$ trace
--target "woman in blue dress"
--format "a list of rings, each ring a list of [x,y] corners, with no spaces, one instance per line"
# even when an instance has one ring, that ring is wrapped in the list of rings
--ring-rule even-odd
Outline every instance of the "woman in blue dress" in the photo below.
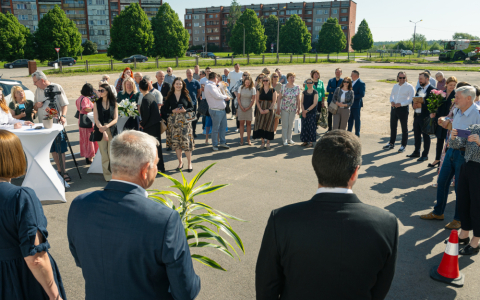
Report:
[[[44,215],[42,205],[32,189],[24,187],[19,187],[11,184],[11,178],[15,178],[25,174],[26,162],[23,149],[20,141],[16,135],[7,130],[0,130],[0,181],[0,300],[36,300],[67,299],[59,271],[55,262],[48,252],[50,246],[48,242],[47,221]]]

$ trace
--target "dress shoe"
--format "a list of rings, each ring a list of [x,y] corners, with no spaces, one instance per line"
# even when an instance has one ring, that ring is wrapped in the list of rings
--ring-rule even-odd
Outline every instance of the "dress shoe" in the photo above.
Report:
[[[469,245],[467,245],[467,246],[460,250],[459,253],[461,255],[471,255],[478,254],[480,250],[480,246],[478,246],[475,248]]]
[[[195,137],[193,138],[197,138],[197,134],[192,135]]]
[[[428,157],[422,157],[424,156],[420,157],[420,158],[416,160],[419,162],[427,161],[428,159]]]
[[[405,146],[401,146],[398,151],[398,153],[403,153],[404,152],[406,147]]]
[[[438,166],[439,166],[440,162],[439,160],[438,162],[437,162],[433,164],[429,163],[427,166],[430,168],[434,168]]]
[[[413,158],[420,157],[420,154],[415,152],[411,154],[406,156],[406,157]]]
[[[230,149],[230,147],[228,145],[224,144],[219,144],[219,147],[225,149]]]
[[[175,170],[180,171],[181,171],[183,167],[183,162],[182,165],[176,168],[178,169]]]
[[[470,241],[470,238],[468,237],[463,239],[459,238],[458,240],[458,244],[461,245],[468,245]],[[446,244],[447,244],[449,240],[448,239],[443,242]]]
[[[439,216],[434,214],[433,212],[430,213],[425,215],[421,215],[420,218],[426,220],[444,220],[444,216],[443,214]]]
[[[385,150],[389,150],[394,149],[394,145],[393,145],[389,143],[387,145],[382,148]]]
[[[445,229],[460,229],[461,227],[461,222],[456,220],[451,221],[453,222],[448,223],[445,227]]]

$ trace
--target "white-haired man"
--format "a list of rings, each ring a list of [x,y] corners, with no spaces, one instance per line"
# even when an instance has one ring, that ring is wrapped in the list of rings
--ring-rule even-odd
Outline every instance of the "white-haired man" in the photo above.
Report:
[[[116,89],[114,85],[110,84],[109,79],[110,81],[110,76],[106,74],[105,74],[103,75],[102,76],[102,81],[106,82],[110,87],[115,97],[117,97],[117,93]]]
[[[158,71],[156,74],[157,83],[153,84],[153,88],[154,88],[161,92],[163,98],[166,98],[168,93],[169,92],[171,88],[171,84],[165,82],[165,73],[162,71]]]
[[[195,273],[184,229],[178,212],[149,199],[146,191],[153,183],[157,174],[157,163],[159,159],[157,151],[158,139],[143,132],[125,130],[111,141],[110,164],[112,172],[112,180],[101,190],[80,195],[74,199],[69,210],[67,232],[70,250],[77,266],[81,268],[85,282],[85,298],[92,299],[195,299],[200,290],[200,279]]]
[[[143,78],[143,77],[142,73],[138,72],[137,72],[135,73],[134,74],[134,79],[137,90],[138,92],[139,90],[139,83]]]
[[[165,82],[170,83],[168,84],[172,85],[174,80],[175,80],[176,77],[177,76],[173,75],[173,71],[171,67],[168,67],[167,70],[167,75],[165,77]]]
[[[43,120],[47,114],[46,109],[49,108],[50,101],[45,96],[45,89],[49,86],[53,86],[53,92],[60,92],[60,94],[55,95],[55,100],[56,106],[59,110],[58,115],[58,122],[56,118],[53,122],[57,122],[62,125],[66,126],[66,116],[69,103],[68,99],[63,89],[59,84],[51,83],[42,71],[35,71],[32,75],[33,84],[37,87],[34,97],[34,106],[37,111],[38,116],[38,120]],[[54,159],[58,172],[64,174],[65,181],[70,182],[71,180],[69,174],[65,172],[65,152],[67,152],[67,144],[63,132],[59,133],[60,141],[60,147],[57,146],[56,141],[53,142],[50,151]],[[61,153],[63,163],[60,163],[60,157],[58,153]]]
[[[436,203],[433,211],[420,217],[425,220],[444,220],[444,213],[448,196],[450,183],[454,175],[456,179],[460,178],[460,169],[465,162],[465,147],[460,145],[465,145],[466,137],[455,136],[449,138],[448,147],[438,179]],[[476,89],[470,86],[466,86],[456,89],[455,98],[454,102],[455,106],[452,124],[452,128],[458,131],[463,130],[467,130],[470,125],[476,124],[480,124],[480,114],[473,103],[476,96]],[[454,220],[445,226],[448,229],[459,229],[461,225],[457,210],[457,204],[455,208]],[[455,191],[457,195],[457,184],[455,184]]]

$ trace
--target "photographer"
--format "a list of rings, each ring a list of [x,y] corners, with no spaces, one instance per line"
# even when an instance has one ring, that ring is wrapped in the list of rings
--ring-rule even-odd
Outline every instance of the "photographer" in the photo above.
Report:
[[[49,82],[45,74],[41,71],[37,71],[32,74],[33,83],[37,88],[35,92],[34,108],[38,111],[38,120],[43,120],[46,115],[46,109],[49,108],[50,101],[45,95],[45,89],[49,86],[53,86],[52,92],[60,92],[60,94],[55,94],[54,98],[59,110],[59,119],[54,119],[54,122],[58,123],[66,127],[66,116],[69,103],[63,88],[57,84]],[[50,150],[54,159],[58,172],[61,173],[63,168],[65,171],[65,152],[67,152],[67,146],[66,139],[61,131],[59,134],[61,140],[60,145],[60,150],[56,145],[56,141],[54,141]],[[70,182],[71,179],[68,173],[64,172],[64,178],[66,182]],[[61,167],[58,153],[62,154],[63,164]]]

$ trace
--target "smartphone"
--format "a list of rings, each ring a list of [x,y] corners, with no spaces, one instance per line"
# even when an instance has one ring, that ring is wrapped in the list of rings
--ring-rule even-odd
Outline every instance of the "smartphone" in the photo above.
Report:
[[[183,108],[183,104],[178,104],[178,108],[181,109]]]
[[[42,126],[36,126],[34,129],[36,130],[41,129],[44,127]]]
[[[471,135],[471,131],[467,130],[457,129],[457,136],[463,138],[468,138],[469,135]]]

